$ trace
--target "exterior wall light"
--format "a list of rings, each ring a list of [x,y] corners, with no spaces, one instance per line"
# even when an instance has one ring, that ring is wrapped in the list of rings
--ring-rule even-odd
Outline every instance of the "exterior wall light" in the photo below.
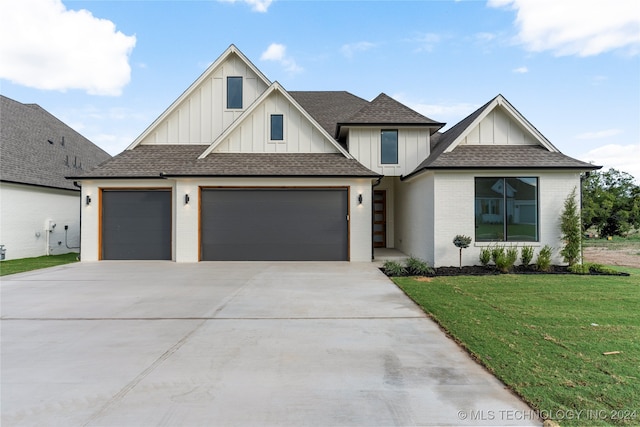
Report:
[[[362,194],[359,194],[358,199],[359,204],[362,204],[363,202],[363,198]]]
[[[90,205],[91,203],[91,198],[88,194],[86,197],[86,205]]]
[[[190,198],[188,194],[185,194],[184,201],[185,205],[188,204],[189,204]]]

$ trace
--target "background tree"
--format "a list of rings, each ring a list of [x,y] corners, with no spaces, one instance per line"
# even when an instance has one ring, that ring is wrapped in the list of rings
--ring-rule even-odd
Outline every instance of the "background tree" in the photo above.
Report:
[[[585,180],[583,184],[583,204],[582,217],[585,230],[594,227],[601,236],[611,236],[615,235],[624,236],[633,228],[640,228],[640,187],[635,184],[633,175],[612,168],[606,171],[592,172]]]
[[[565,199],[563,211],[561,217],[561,226],[562,238],[564,245],[560,252],[564,260],[571,266],[577,263],[580,259],[580,255],[582,240],[582,234],[580,216],[578,204],[576,200],[576,188],[574,188],[570,195]]]

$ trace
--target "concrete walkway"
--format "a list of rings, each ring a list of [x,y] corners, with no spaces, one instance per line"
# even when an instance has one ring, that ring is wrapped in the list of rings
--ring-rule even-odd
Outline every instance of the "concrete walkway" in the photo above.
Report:
[[[240,263],[102,262],[76,264],[1,278],[1,396],[2,426],[301,426],[540,425],[533,412],[454,344],[394,285],[370,263]]]

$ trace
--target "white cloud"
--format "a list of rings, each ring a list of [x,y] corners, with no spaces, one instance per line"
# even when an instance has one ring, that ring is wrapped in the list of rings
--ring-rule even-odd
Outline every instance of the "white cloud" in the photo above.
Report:
[[[501,0],[488,0],[489,7],[506,7],[517,10],[516,24],[519,32],[518,39],[528,50],[536,52],[549,50],[558,56],[572,55],[591,56],[614,50],[622,50],[631,55],[640,54],[640,32],[637,28],[640,24],[640,6],[637,0]]]
[[[24,86],[46,90],[56,90],[81,89],[93,95],[120,95],[124,86],[130,82],[131,68],[129,61],[129,56],[136,43],[136,36],[127,36],[116,30],[115,24],[108,20],[96,18],[86,10],[67,10],[60,0],[2,0],[0,14],[0,77]]]
[[[604,171],[613,168],[634,175],[636,182],[640,183],[640,162],[637,161],[640,159],[640,144],[623,145],[615,144],[609,144],[589,151],[583,154],[578,156],[579,159],[599,165],[603,166]]]
[[[418,36],[410,40],[419,44],[418,52],[422,51],[431,52],[435,49],[436,45],[442,41],[443,37],[442,35],[435,33],[425,33]]]
[[[352,58],[354,53],[359,52],[363,52],[368,50],[376,46],[374,43],[363,41],[365,42],[360,42],[348,44],[343,45],[340,50],[343,55],[348,58]]]
[[[272,0],[217,0],[221,2],[232,3],[240,2],[245,3],[251,6],[253,11],[257,12],[266,13],[268,9],[272,2]]]
[[[484,32],[479,32],[481,33],[477,33],[474,35],[474,39],[478,42],[483,43],[487,43],[493,41],[496,37],[496,35],[492,33]]]
[[[514,73],[523,74],[528,73],[528,68],[524,66],[520,67],[519,67],[512,70]]]
[[[586,132],[575,136],[576,139],[601,139],[610,137],[621,134],[623,130],[617,129],[607,129],[600,131]]]
[[[467,103],[452,103],[430,104],[409,99],[406,95],[399,93],[391,97],[404,104],[410,108],[434,120],[447,123],[447,126],[443,130],[452,126],[477,109],[479,105]]]
[[[287,56],[286,51],[286,46],[276,43],[272,43],[262,54],[260,59],[264,61],[272,61],[280,63],[284,68],[288,72],[294,74],[303,71],[303,68],[297,65],[294,59]]]

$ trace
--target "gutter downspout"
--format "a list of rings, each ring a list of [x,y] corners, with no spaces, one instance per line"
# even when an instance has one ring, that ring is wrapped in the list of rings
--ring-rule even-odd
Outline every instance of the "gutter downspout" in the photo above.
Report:
[[[371,188],[371,199],[372,203],[371,208],[371,219],[372,217],[371,226],[372,235],[371,246],[371,258],[372,262],[375,259],[374,254],[373,236],[374,230],[374,188],[381,184],[380,183],[383,177],[382,175],[381,177],[377,178],[376,183],[373,184]]]
[[[82,235],[82,192],[81,190],[82,188],[80,184],[78,184],[78,181],[73,181],[73,185],[80,189],[80,193],[81,197],[79,199],[79,246],[80,244],[79,251],[78,260],[81,260],[82,242],[81,233]],[[65,236],[65,243],[66,241],[66,234]]]

